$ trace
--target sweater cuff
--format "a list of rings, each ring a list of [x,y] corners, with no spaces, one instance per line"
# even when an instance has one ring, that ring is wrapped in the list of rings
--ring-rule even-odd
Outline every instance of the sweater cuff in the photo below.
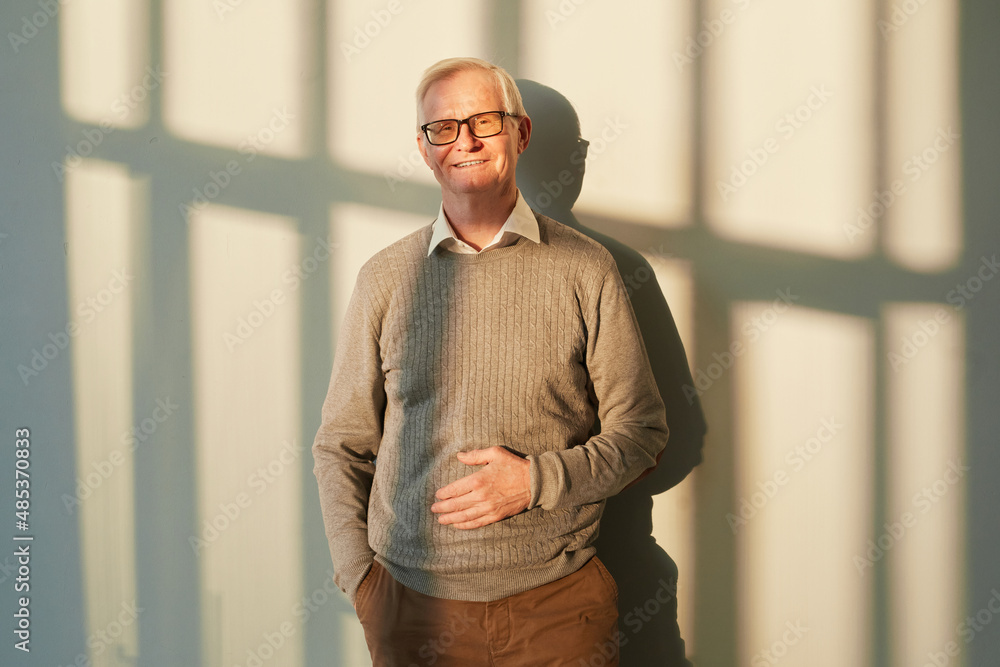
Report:
[[[530,455],[526,457],[529,462],[530,488],[530,498],[527,510],[535,509],[539,504],[541,493],[541,475],[537,456]]]
[[[549,451],[541,454],[528,456],[530,464],[529,470],[530,474],[531,497],[528,509],[539,507],[550,510],[559,507],[565,498],[568,487],[568,472],[558,453]]]
[[[339,571],[335,571],[335,581],[348,598],[352,605],[354,604],[357,592],[362,582],[367,574],[370,570],[374,561],[374,552],[354,558]]]

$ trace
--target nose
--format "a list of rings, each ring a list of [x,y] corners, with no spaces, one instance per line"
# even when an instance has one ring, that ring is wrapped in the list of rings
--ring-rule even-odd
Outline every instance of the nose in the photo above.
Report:
[[[471,150],[481,146],[481,142],[472,133],[467,123],[462,123],[459,127],[459,135],[455,142],[457,147],[462,150]]]

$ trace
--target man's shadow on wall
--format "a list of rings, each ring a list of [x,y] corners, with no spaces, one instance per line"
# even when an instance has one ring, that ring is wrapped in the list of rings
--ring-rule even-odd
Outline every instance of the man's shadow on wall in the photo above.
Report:
[[[659,465],[637,483],[607,501],[596,546],[598,554],[616,580],[619,590],[619,623],[622,667],[689,665],[677,621],[677,565],[652,538],[652,497],[678,484],[699,462],[707,425],[696,395],[690,403],[681,388],[693,384],[684,349],[671,313],[649,263],[639,252],[608,236],[581,225],[571,210],[580,193],[584,174],[587,143],[580,137],[579,119],[570,102],[558,92],[535,81],[517,80],[533,128],[530,146],[517,161],[517,185],[532,208],[579,231],[601,243],[612,254],[629,292],[666,412],[671,437]]]

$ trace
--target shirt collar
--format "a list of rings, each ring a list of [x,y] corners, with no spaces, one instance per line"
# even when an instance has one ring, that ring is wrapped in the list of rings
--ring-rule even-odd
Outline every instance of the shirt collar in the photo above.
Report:
[[[494,238],[486,247],[496,243],[507,231],[522,236],[536,243],[540,243],[540,234],[538,224],[533,212],[519,191],[517,189],[515,206],[502,227]],[[437,216],[433,223],[433,230],[427,254],[430,255],[441,242],[448,238],[457,239],[453,229],[444,212],[442,202]]]

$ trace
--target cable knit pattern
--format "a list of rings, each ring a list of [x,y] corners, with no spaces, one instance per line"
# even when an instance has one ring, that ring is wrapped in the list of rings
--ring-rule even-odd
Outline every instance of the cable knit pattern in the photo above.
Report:
[[[540,244],[521,237],[515,244],[473,255],[437,249],[427,256],[432,226],[424,227],[375,255],[362,267],[339,334],[330,386],[313,449],[323,515],[338,584],[351,600],[375,558],[400,582],[422,593],[442,598],[490,601],[525,591],[574,572],[591,557],[604,501],[653,464],[668,440],[664,411],[629,300],[612,257],[599,243],[538,213]],[[482,528],[466,530],[439,524],[430,509],[436,490],[475,471],[457,460],[456,452],[496,445],[507,447],[530,461],[531,503],[526,511]]]

